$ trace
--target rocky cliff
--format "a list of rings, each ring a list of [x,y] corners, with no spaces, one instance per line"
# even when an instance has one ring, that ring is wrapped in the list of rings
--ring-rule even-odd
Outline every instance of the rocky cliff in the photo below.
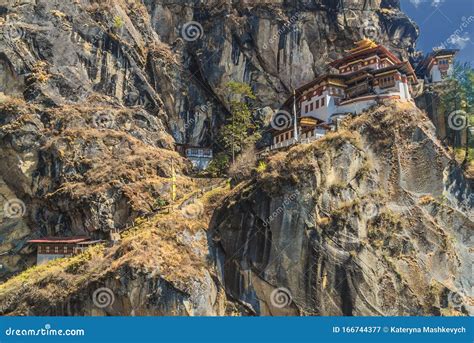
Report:
[[[435,128],[426,115],[412,105],[395,102],[380,106],[357,117],[346,120],[340,130],[310,144],[300,145],[270,157],[268,167],[233,189],[223,185],[202,195],[192,196],[173,211],[135,222],[134,227],[123,233],[121,241],[113,246],[95,247],[81,255],[32,268],[0,285],[1,314],[29,315],[473,315],[470,260],[471,238],[474,227],[474,196],[459,167],[452,159],[449,152],[435,137]]]
[[[0,153],[3,162],[0,168],[0,208],[5,209],[9,201],[20,199],[26,206],[20,208],[24,215],[11,220],[4,215],[1,223],[2,237],[0,248],[1,275],[10,275],[33,262],[25,260],[24,242],[29,237],[51,234],[80,234],[94,232],[103,237],[111,228],[122,229],[141,213],[149,212],[160,195],[159,178],[169,176],[171,159],[181,166],[180,158],[162,149],[171,149],[174,142],[201,145],[215,144],[214,136],[228,113],[224,102],[225,84],[230,80],[249,82],[257,96],[258,115],[264,116],[282,103],[292,88],[310,80],[325,71],[327,62],[337,57],[355,41],[367,35],[387,44],[404,58],[408,57],[418,33],[415,25],[399,11],[397,1],[180,1],[95,1],[5,0],[0,6],[0,96]]]
[[[421,122],[427,119],[419,113],[405,123],[412,129],[381,130],[378,116],[367,120],[366,131],[376,126],[379,141],[356,125],[351,136],[321,141],[328,151],[303,154],[308,164],[282,171],[299,178],[290,182],[282,175],[265,174],[243,186],[216,212],[210,230],[208,248],[204,231],[192,231],[183,238],[179,233],[187,228],[177,225],[167,237],[166,225],[153,216],[162,203],[170,200],[169,183],[173,166],[177,173],[178,197],[181,202],[202,185],[188,176],[191,164],[172,150],[175,143],[218,147],[214,138],[228,113],[225,101],[226,83],[231,80],[249,83],[256,95],[257,116],[266,116],[283,102],[292,89],[327,71],[327,64],[365,35],[385,44],[403,59],[410,59],[419,30],[400,10],[398,0],[192,1],[3,0],[0,4],[0,271],[2,281],[34,264],[33,250],[24,243],[29,239],[49,235],[86,235],[108,239],[110,231],[136,227],[141,236],[124,240],[123,244],[42,269],[29,270],[0,287],[1,313],[82,315],[87,314],[316,314],[435,313],[450,307],[444,302],[455,297],[456,309],[465,314],[467,307],[457,300],[467,295],[465,276],[465,238],[472,226],[472,198],[460,172]],[[291,196],[292,217],[276,218],[248,246],[245,236],[255,232],[254,218],[264,219],[284,202],[284,195]],[[114,290],[117,303],[103,313],[90,301],[91,292],[103,286]],[[289,290],[294,300],[289,307],[272,308],[267,296],[276,286]],[[423,283],[406,281],[409,269],[425,278]],[[185,275],[178,272],[182,264],[192,260],[198,263]],[[165,263],[167,270],[148,269],[174,256],[178,260]],[[291,256],[274,254],[291,241]],[[429,284],[433,292],[416,294],[420,284]],[[136,223],[144,217],[155,218],[151,227]],[[387,310],[391,295],[400,297],[396,306]],[[359,207],[367,205],[374,213],[369,219]],[[290,163],[297,152],[277,156]],[[173,246],[168,258],[162,239]],[[244,218],[249,221],[248,227],[233,222]],[[406,210],[416,213],[407,225]],[[269,179],[279,189],[266,190]],[[394,142],[410,150],[397,152]],[[440,302],[428,307],[430,296]],[[202,243],[197,250],[192,248],[195,239]],[[432,265],[443,266],[433,276]],[[327,173],[333,180],[317,180]],[[209,229],[209,224],[200,222],[201,230]],[[393,119],[401,111],[390,109]],[[374,286],[372,293],[366,291],[365,285]],[[48,292],[58,295],[52,303]],[[244,253],[237,248],[238,243],[246,247]],[[61,293],[54,283],[65,286]],[[20,286],[18,296],[10,293]],[[431,168],[428,161],[440,162]]]
[[[232,299],[237,299],[258,315],[428,315],[472,313],[471,267],[470,262],[471,237],[474,226],[474,196],[461,171],[435,137],[434,126],[425,115],[413,106],[394,103],[348,121],[345,128],[313,143],[299,146],[272,156],[267,170],[255,179],[239,187],[216,212],[211,225],[214,257],[221,280]]]

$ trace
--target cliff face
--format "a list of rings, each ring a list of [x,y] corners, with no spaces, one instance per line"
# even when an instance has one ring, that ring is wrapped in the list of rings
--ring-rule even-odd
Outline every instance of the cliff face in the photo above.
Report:
[[[10,275],[33,262],[24,260],[30,252],[23,247],[26,239],[33,236],[90,233],[103,238],[111,228],[123,229],[139,215],[153,210],[155,201],[162,195],[161,178],[170,176],[170,161],[175,160],[181,171],[188,168],[180,158],[166,150],[171,148],[174,141],[208,146],[228,112],[222,102],[228,80],[248,82],[255,91],[262,116],[268,112],[268,106],[277,108],[288,95],[291,88],[310,80],[325,70],[328,61],[339,56],[365,34],[386,44],[406,58],[417,36],[417,27],[399,11],[397,1],[182,1],[85,1],[7,0],[0,8],[0,154],[3,163],[0,167],[0,209],[19,199],[26,205],[19,208],[23,215],[12,218],[2,215],[0,253],[1,275]],[[195,20],[194,26],[184,25]]]
[[[216,213],[211,225],[215,260],[224,286],[233,299],[238,299],[258,315],[426,315],[472,313],[472,300],[469,238],[474,228],[474,196],[461,172],[435,137],[434,128],[423,113],[409,105],[392,104],[380,107],[349,122],[346,128],[308,145],[303,145],[272,156],[267,171],[239,189]]]
[[[121,239],[113,245],[94,246],[82,254],[66,259],[59,259],[44,265],[34,267],[0,285],[0,314],[17,315],[82,316],[86,315],[159,316],[212,316],[237,313],[238,305],[226,300],[225,291],[218,281],[210,259],[206,232],[212,211],[228,191],[226,187],[217,187],[202,196],[185,201],[182,206],[169,213],[163,212],[148,218],[138,220],[133,227],[121,234]]]
[[[6,0],[0,7],[0,277],[4,280],[34,263],[33,251],[25,246],[26,240],[39,236],[88,234],[96,238],[107,238],[110,230],[136,227],[137,235],[127,236],[120,245],[23,273],[0,286],[1,314],[103,315],[340,314],[430,314],[472,311],[465,301],[468,295],[467,239],[472,228],[472,195],[461,174],[432,134],[424,116],[415,111],[411,114],[390,107],[351,124],[354,133],[328,138],[309,147],[300,147],[274,157],[269,171],[237,189],[215,215],[207,238],[208,222],[186,223],[186,219],[154,216],[148,226],[135,220],[156,211],[161,202],[168,200],[172,164],[177,172],[178,199],[185,202],[187,194],[201,186],[187,175],[191,165],[172,150],[173,142],[210,146],[228,112],[223,101],[228,80],[250,83],[258,99],[255,104],[262,116],[283,102],[292,89],[327,71],[326,66],[365,35],[385,45],[405,59],[409,58],[418,34],[417,26],[399,11],[398,0],[198,1],[112,1]],[[103,286],[112,289],[116,302],[104,309],[93,302],[90,294]],[[219,202],[206,209],[209,217]],[[283,287],[283,294],[272,292]]]

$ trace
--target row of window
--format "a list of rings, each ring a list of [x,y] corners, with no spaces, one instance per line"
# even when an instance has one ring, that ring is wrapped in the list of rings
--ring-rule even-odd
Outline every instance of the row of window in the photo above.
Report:
[[[371,61],[366,61],[362,63],[354,64],[354,65],[339,69],[341,70],[341,73],[344,73],[354,71],[358,71],[359,69],[369,65],[377,63],[376,62],[376,60],[369,60]],[[382,62],[377,64],[377,69],[384,68],[390,65],[390,63],[389,62],[385,63],[386,62]]]
[[[301,138],[306,139],[304,138],[309,138],[315,135],[314,131],[312,130],[310,131],[306,132],[308,133],[303,133]]]
[[[438,64],[439,63],[441,65],[448,65],[449,63],[449,61],[447,60],[439,60]]]
[[[379,79],[379,81],[380,87],[384,87],[393,86],[395,82],[395,79],[393,75],[391,76],[386,77]]]
[[[325,98],[323,97],[322,99],[318,100],[315,101],[305,105],[305,113],[307,113],[313,111],[314,109],[318,109],[325,106]]]
[[[333,95],[338,95],[343,96],[344,94],[344,93],[343,89],[334,87],[330,87],[329,90],[330,94]]]
[[[212,157],[212,149],[191,148],[190,148],[189,147],[186,151],[186,156],[191,157],[189,156],[200,157]]]
[[[38,249],[39,251],[37,252],[41,253],[45,253],[47,254],[53,252],[57,254],[61,251],[63,252],[61,253],[67,254],[68,252],[68,247],[66,246],[62,247],[62,249],[61,250],[59,246],[54,246],[54,250],[53,248],[52,250],[50,246],[39,246]]]
[[[281,134],[275,137],[275,144],[291,139],[294,135],[294,131],[288,131],[288,132]]]
[[[353,71],[357,71],[359,68],[360,67],[366,66],[370,64],[373,64],[377,61],[374,59],[370,59],[369,61],[365,61],[361,63],[353,65],[351,68],[351,66],[345,67],[347,68],[342,68],[341,71],[343,73],[348,72],[352,70]]]

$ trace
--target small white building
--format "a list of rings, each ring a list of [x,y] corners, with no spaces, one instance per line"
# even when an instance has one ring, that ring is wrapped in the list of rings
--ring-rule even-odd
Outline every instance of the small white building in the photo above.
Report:
[[[71,256],[78,253],[77,248],[79,248],[81,243],[87,242],[92,243],[89,237],[49,237],[30,240],[27,242],[30,244],[34,244],[37,249],[37,265],[43,264],[55,259]]]
[[[185,151],[185,155],[192,163],[194,168],[198,170],[204,170],[207,168],[213,157],[213,152],[211,148],[193,147],[188,147]]]
[[[422,70],[423,76],[426,84],[432,83],[436,83],[441,82],[445,79],[453,75],[454,69],[454,58],[459,50],[453,49],[440,49],[428,55],[426,59],[421,62],[419,69]]]
[[[193,146],[185,144],[175,144],[175,150],[185,157],[190,160],[194,168],[198,170],[205,170],[213,159],[213,152],[212,148],[201,147],[197,146]]]

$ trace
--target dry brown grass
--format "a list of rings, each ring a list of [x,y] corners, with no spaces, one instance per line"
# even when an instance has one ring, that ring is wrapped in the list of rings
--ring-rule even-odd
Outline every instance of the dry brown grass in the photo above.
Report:
[[[26,300],[47,306],[63,301],[80,290],[85,288],[89,283],[119,274],[120,270],[125,267],[130,268],[152,277],[161,277],[178,289],[186,292],[190,283],[203,277],[208,267],[206,259],[208,253],[206,231],[215,205],[222,203],[222,199],[230,193],[229,187],[219,187],[207,193],[200,199],[205,210],[197,218],[189,218],[183,215],[181,211],[177,209],[168,214],[160,214],[148,219],[139,219],[133,228],[123,233],[121,241],[115,246],[108,248],[101,246],[92,247],[82,254],[73,257],[55,260],[43,265],[30,268],[17,276],[0,285],[0,303],[6,303],[10,301],[15,314],[25,313],[27,306]]]

